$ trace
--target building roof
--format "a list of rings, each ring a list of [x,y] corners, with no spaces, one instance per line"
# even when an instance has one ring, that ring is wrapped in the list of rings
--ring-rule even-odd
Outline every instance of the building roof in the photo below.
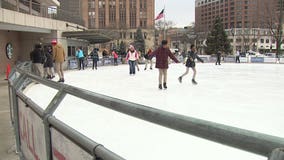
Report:
[[[62,36],[68,38],[74,38],[86,40],[90,42],[91,44],[100,43],[105,43],[119,38],[119,33],[115,31],[103,30],[90,30],[86,31],[79,31],[67,32],[63,32]]]

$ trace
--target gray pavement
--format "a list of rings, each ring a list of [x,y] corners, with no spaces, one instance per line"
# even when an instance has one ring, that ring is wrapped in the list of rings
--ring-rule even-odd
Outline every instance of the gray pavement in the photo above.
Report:
[[[8,91],[8,83],[5,79],[5,75],[0,74],[0,160],[17,160],[19,159],[16,153],[15,152],[15,141],[14,134],[10,118],[9,102]]]

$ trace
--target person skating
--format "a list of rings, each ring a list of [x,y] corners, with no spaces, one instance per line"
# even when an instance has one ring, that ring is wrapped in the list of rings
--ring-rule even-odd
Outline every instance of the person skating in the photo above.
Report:
[[[128,62],[129,63],[130,75],[135,75],[136,69],[135,70],[136,62],[137,61],[139,57],[138,53],[135,49],[133,45],[130,45],[129,49],[127,53],[126,59]]]
[[[155,55],[156,59],[156,68],[159,69],[159,83],[158,88],[161,89],[167,89],[167,71],[169,67],[168,62],[168,57],[169,57],[174,61],[177,63],[179,63],[179,62],[176,58],[171,52],[168,47],[168,43],[167,40],[163,40],[161,46],[149,55],[150,58],[154,57]]]
[[[52,51],[51,47],[49,45],[46,49],[45,54],[44,52],[46,59],[46,60],[44,64],[44,67],[46,71],[47,75],[47,77],[45,78],[49,79],[53,79],[55,77],[52,70],[53,66]]]
[[[95,47],[91,53],[91,56],[93,60],[93,64],[92,68],[93,70],[96,69],[97,71],[97,63],[99,60],[98,49],[96,48]]]
[[[76,57],[77,57],[79,62],[79,66],[78,67],[80,71],[82,67],[83,71],[85,66],[84,63],[84,59],[85,57],[81,48],[78,47],[76,53]]]
[[[191,49],[188,53],[188,57],[186,63],[186,72],[178,78],[179,82],[182,83],[182,78],[186,75],[188,74],[189,70],[189,68],[192,68],[193,72],[192,83],[196,85],[197,83],[195,79],[196,75],[196,68],[195,59],[196,59],[203,63],[204,61],[197,55],[195,45],[191,45],[190,49]]]
[[[53,47],[52,51],[53,49],[53,59],[55,63],[57,74],[58,72],[59,78],[60,78],[58,82],[63,82],[65,81],[64,76],[63,68],[63,64],[65,60],[66,55],[64,49],[62,45],[56,42],[58,41],[54,40],[52,42]]]
[[[112,52],[112,54],[114,58],[114,65],[118,65],[118,55],[114,49]]]
[[[237,50],[236,55],[236,63],[240,63],[240,52],[241,51]]]
[[[144,55],[145,61],[145,66],[144,70],[147,70],[148,63],[150,63],[150,68],[152,71],[152,66],[153,64],[152,59],[149,58],[149,56],[152,52],[152,51],[150,48],[147,53]]]
[[[216,55],[217,57],[216,63],[214,64],[218,65],[221,65],[220,61],[221,63],[221,51],[218,51]]]

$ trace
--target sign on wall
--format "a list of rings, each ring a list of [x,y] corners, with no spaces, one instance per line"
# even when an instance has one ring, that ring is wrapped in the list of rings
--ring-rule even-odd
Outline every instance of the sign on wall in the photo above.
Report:
[[[13,47],[12,43],[7,43],[6,46],[6,55],[8,59],[12,59],[13,53]]]

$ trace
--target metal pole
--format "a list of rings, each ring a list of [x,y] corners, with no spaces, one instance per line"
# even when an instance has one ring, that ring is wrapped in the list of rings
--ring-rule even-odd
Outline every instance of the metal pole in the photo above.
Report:
[[[284,158],[284,148],[278,148],[274,150],[273,151],[270,156],[269,159],[270,160],[283,160]]]
[[[282,35],[283,29],[282,25],[283,27],[282,22],[283,24],[283,0],[280,0],[280,11],[279,24],[278,29],[279,29],[277,47],[277,57],[278,59],[281,53]]]

